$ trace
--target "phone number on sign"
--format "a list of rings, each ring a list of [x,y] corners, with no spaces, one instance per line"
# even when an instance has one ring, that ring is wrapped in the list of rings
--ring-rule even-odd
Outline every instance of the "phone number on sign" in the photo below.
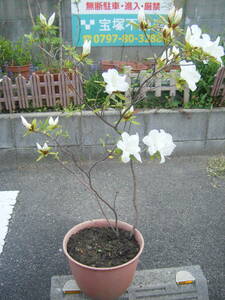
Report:
[[[140,34],[136,35],[132,34],[125,34],[121,35],[115,34],[96,34],[94,35],[83,35],[83,40],[91,40],[93,43],[98,44],[112,43],[117,43],[119,42],[132,44],[133,43],[146,43],[146,44],[150,42],[151,43],[163,43],[163,41],[161,35],[158,35],[154,34],[148,35],[148,40],[144,34]]]

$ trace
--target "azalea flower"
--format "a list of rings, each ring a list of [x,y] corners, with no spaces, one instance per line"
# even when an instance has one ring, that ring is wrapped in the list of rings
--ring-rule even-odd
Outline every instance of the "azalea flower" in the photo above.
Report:
[[[44,145],[42,146],[38,143],[36,143],[37,148],[41,153],[45,155],[48,154],[50,147],[46,144],[48,143],[44,143]]]
[[[55,11],[50,17],[48,20],[48,23],[45,16],[41,13],[40,14],[40,20],[43,25],[47,25],[50,26],[54,23],[55,17]]]
[[[103,73],[102,75],[106,83],[106,87],[105,91],[109,94],[111,94],[116,91],[125,92],[129,89],[129,85],[126,81],[126,75],[119,75],[118,71],[115,69],[109,69],[108,71]]]
[[[186,42],[188,42],[191,46],[200,48],[207,54],[213,57],[222,65],[222,61],[221,57],[224,56],[224,49],[223,47],[219,45],[220,39],[220,37],[217,37],[217,38],[214,42],[210,40],[210,36],[207,34],[202,34],[202,32],[199,26],[197,25],[192,25],[191,27],[187,27],[187,29],[185,37]]]
[[[51,117],[49,119],[49,125],[52,126],[56,127],[58,123],[59,119],[59,117],[56,117],[55,120]]]
[[[160,153],[161,159],[160,163],[164,163],[165,161],[165,156],[167,156],[171,155],[176,146],[173,142],[172,135],[168,133],[161,129],[160,131],[159,131],[155,129],[153,130],[151,130],[148,135],[143,138],[143,142],[148,146],[148,151],[151,156],[157,153],[158,152]]]
[[[26,119],[22,116],[21,117],[22,123],[28,130],[32,130],[32,124],[28,123]]]
[[[122,140],[118,141],[117,146],[117,147],[123,151],[121,158],[124,163],[126,163],[130,161],[130,156],[133,155],[138,161],[142,162],[140,155],[140,150],[141,150],[139,146],[139,136],[137,133],[134,135],[130,135],[126,132],[124,132],[121,134]]]
[[[196,84],[199,80],[200,80],[201,76],[197,70],[196,71],[196,66],[192,63],[194,62],[188,62],[184,60],[180,62],[180,66],[181,70],[180,75],[181,78],[186,81],[189,87],[192,91],[195,91],[197,87]]]
[[[85,40],[83,44],[83,49],[82,56],[85,57],[89,55],[91,51],[91,40],[87,41],[89,40]]]
[[[223,63],[221,57],[224,56],[224,49],[223,47],[219,45],[220,39],[220,37],[217,37],[217,38],[214,42],[210,40],[210,38],[208,34],[204,34],[203,33],[202,38],[203,36],[202,41],[203,42],[202,47],[203,51],[213,57],[222,65]]]

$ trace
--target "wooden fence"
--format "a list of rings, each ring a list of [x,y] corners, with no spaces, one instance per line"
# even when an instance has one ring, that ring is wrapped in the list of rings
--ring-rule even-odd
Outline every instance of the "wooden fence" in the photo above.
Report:
[[[171,70],[168,74],[167,79],[166,79],[162,77],[158,77],[149,83],[144,84],[140,95],[138,96],[145,98],[148,92],[153,92],[156,97],[161,97],[163,91],[169,92],[170,99],[167,101],[172,101],[172,100],[176,95],[177,90],[175,81],[173,78],[172,74],[173,70]],[[145,80],[150,76],[145,71],[141,71],[139,74],[135,73],[131,73],[130,77],[129,79],[130,83],[137,81],[138,81],[138,85],[140,85],[145,82]],[[188,87],[184,88],[183,101],[184,103],[188,103],[190,98],[190,91]],[[127,96],[129,96],[131,91],[131,89],[127,94]],[[137,90],[137,88],[134,89]]]
[[[20,74],[15,80],[15,84],[8,76],[4,76],[0,84],[0,111],[5,110],[12,112],[19,108],[26,108],[30,107],[37,108],[45,106],[52,107],[58,105],[65,107],[72,103],[77,104],[81,104],[83,100],[83,94],[82,83],[80,77],[77,73],[68,73],[63,71],[57,74],[51,74],[49,73],[38,75],[34,73],[31,75],[28,81],[22,76]]]
[[[221,106],[225,101],[225,67],[221,67],[218,71],[215,77],[214,82],[211,93],[212,98],[213,97],[219,97],[219,105]]]

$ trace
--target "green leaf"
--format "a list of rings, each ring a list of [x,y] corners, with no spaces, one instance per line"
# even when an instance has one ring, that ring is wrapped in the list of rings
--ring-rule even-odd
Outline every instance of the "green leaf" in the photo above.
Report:
[[[119,93],[115,93],[116,96],[122,100],[126,101],[129,99],[123,94]]]
[[[138,122],[133,120],[130,120],[131,123],[137,125],[142,125]]]
[[[42,158],[43,160],[44,155],[42,153],[36,160],[37,162],[41,160]]]

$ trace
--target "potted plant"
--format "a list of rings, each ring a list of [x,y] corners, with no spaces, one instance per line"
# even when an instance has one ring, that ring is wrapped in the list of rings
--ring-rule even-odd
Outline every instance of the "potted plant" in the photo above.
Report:
[[[8,53],[6,57],[5,57],[7,65],[6,70],[10,76],[12,74],[16,77],[19,73],[23,76],[27,79],[28,79],[30,71],[31,57],[31,50],[29,44],[23,39],[19,39],[18,41],[14,42],[10,42],[10,46],[8,49]]]
[[[181,70],[177,72],[177,85],[181,88],[188,84],[192,92],[197,88],[196,84],[201,76],[196,69],[194,61],[203,59],[221,62],[221,57],[224,53],[223,48],[217,42],[212,42],[209,36],[202,35],[200,28],[196,25],[188,27],[183,44],[175,40],[175,34],[181,33],[179,26],[182,15],[182,9],[177,10],[174,6],[169,13],[163,29],[156,26],[155,30],[159,30],[159,34],[163,35],[165,46],[165,51],[162,56],[155,58],[156,68],[149,71],[149,76],[132,95],[132,99],[128,99],[124,94],[130,87],[126,80],[128,74],[119,74],[116,69],[110,69],[102,74],[103,81],[97,81],[105,92],[105,99],[100,108],[96,106],[98,94],[95,99],[87,99],[84,107],[90,109],[99,121],[105,123],[115,134],[115,141],[108,146],[104,145],[106,150],[102,157],[87,168],[79,161],[79,153],[75,153],[60,145],[59,136],[65,136],[60,124],[59,117],[53,119],[52,117],[43,122],[33,120],[29,122],[22,116],[22,123],[27,129],[26,134],[40,134],[51,142],[51,146],[46,143],[42,146],[37,143],[38,156],[37,161],[51,155],[64,168],[95,197],[96,203],[101,211],[104,219],[84,222],[73,227],[64,237],[63,248],[68,259],[71,270],[81,290],[93,299],[104,300],[112,300],[117,298],[127,289],[133,278],[139,256],[140,256],[144,246],[143,238],[138,230],[138,211],[136,185],[135,162],[142,163],[141,153],[146,150],[151,159],[159,158],[161,163],[165,163],[165,158],[171,155],[175,147],[172,136],[163,130],[152,129],[142,140],[143,151],[141,148],[139,135],[130,133],[131,127],[136,124],[135,117],[135,106],[142,101],[141,94],[142,87],[160,74],[163,75],[168,66],[178,64]],[[131,196],[135,215],[132,226],[118,220],[118,213],[116,206],[117,192],[109,199],[105,199],[95,185],[93,179],[95,169],[108,158],[112,159],[120,158],[122,163],[129,164],[133,190]],[[137,27],[146,32],[151,28],[143,10],[139,10]],[[117,110],[117,119],[110,122],[104,110],[111,109]],[[83,62],[90,51],[89,43],[85,42],[82,55],[79,57],[79,61]],[[71,159],[71,164],[65,164],[62,158],[62,154],[69,155]],[[113,216],[113,220],[109,215],[109,210]]]
[[[11,53],[11,42],[3,37],[0,37],[0,67],[3,73],[7,72],[6,71],[6,62],[8,61],[10,53]]]

